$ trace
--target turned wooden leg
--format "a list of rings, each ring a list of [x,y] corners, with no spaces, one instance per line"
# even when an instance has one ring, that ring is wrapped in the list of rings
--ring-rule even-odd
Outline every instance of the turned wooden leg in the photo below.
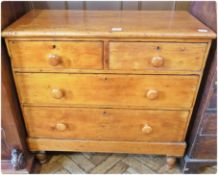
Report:
[[[170,169],[174,167],[176,162],[176,158],[175,157],[167,156],[166,159],[167,168]]]
[[[43,151],[36,153],[36,156],[40,163],[41,164],[43,164],[47,162],[48,161],[48,157],[45,151]]]

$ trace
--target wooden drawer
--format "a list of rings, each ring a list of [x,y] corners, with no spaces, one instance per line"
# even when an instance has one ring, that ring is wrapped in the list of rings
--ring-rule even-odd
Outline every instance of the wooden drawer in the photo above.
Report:
[[[36,68],[40,69],[47,68],[66,68],[66,69],[70,68],[75,69],[101,69],[103,64],[102,63],[103,56],[102,53],[102,42],[82,41],[9,41],[9,46],[12,56],[12,62],[14,68]]]
[[[95,74],[73,74],[41,73],[16,73],[16,80],[19,92],[20,99],[22,103],[46,105],[83,105],[106,106],[133,107],[146,107],[155,108],[159,107],[180,108],[188,108],[192,106],[193,101],[197,87],[199,76],[180,76],[158,75],[137,75]]]
[[[195,159],[217,159],[217,137],[215,136],[198,136],[196,139],[192,152],[192,158]]]
[[[207,43],[189,43],[157,42],[111,42],[109,48],[110,57],[109,60],[109,69],[136,70],[147,70],[151,69],[164,70],[188,70],[199,71],[203,68],[203,64],[205,59],[205,54],[207,47]]]
[[[136,110],[114,109],[99,109],[77,108],[32,107],[24,107],[23,110],[25,120],[29,136],[32,137],[58,138],[73,139],[107,140],[122,141],[164,141],[182,141],[184,138],[184,134],[188,119],[188,112],[184,111],[170,111]]]
[[[203,118],[201,131],[200,134],[202,136],[216,136],[217,134],[217,113],[211,113],[207,112],[209,113],[206,112],[204,115],[205,117]]]

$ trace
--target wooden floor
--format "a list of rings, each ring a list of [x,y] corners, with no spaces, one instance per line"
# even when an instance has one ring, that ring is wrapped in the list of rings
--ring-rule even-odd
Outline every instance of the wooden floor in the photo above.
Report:
[[[111,154],[89,153],[52,153],[49,162],[41,166],[40,173],[51,174],[124,174],[157,174],[162,173],[177,174],[181,174],[181,172],[178,165],[174,168],[168,171],[165,165],[165,156],[138,155],[122,154]],[[216,174],[216,167],[210,167],[201,172],[203,173],[210,174]]]

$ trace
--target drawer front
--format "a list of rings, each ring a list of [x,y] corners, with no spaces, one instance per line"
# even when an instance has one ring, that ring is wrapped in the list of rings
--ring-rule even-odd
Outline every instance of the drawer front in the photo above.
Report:
[[[203,119],[201,131],[200,135],[203,136],[216,136],[217,132],[217,113],[211,113],[207,112],[209,113],[204,113],[204,119]]]
[[[23,110],[25,120],[29,136],[32,137],[60,138],[73,139],[81,139],[125,141],[174,141],[182,141],[183,139],[188,117],[188,112],[184,111],[163,111],[141,110],[110,109],[99,109],[77,108],[32,107],[24,107]]]
[[[192,150],[191,157],[194,159],[217,159],[217,137],[215,136],[198,136],[194,145],[193,152]]]
[[[206,43],[176,43],[154,42],[111,42],[109,47],[110,51],[109,66],[110,69],[143,70],[147,70],[151,69],[160,70],[188,70],[199,71],[202,69],[207,45]]]
[[[46,105],[54,104],[57,105],[83,105],[106,106],[143,107],[171,107],[180,107],[188,108],[192,105],[198,82],[198,76],[182,76],[154,75],[134,75],[96,74],[66,74],[44,73],[16,73],[16,80],[21,102],[24,103]]]
[[[56,68],[89,69],[101,69],[103,64],[102,63],[102,44],[101,42],[65,41],[10,41],[9,44],[10,50],[12,54],[12,62],[14,68],[37,68],[41,69],[46,68]]]

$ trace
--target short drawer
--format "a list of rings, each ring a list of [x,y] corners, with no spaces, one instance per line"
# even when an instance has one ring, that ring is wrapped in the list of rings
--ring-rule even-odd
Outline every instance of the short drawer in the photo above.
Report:
[[[29,137],[52,138],[79,139],[103,140],[120,141],[155,141],[159,142],[175,141],[175,142],[184,140],[184,134],[188,118],[188,112],[184,111],[164,111],[142,110],[109,109],[100,109],[76,108],[32,107],[24,107],[23,110],[26,126],[28,131]]]
[[[162,42],[111,42],[109,48],[109,55],[110,53],[109,61],[109,69],[134,70],[147,70],[151,69],[160,70],[171,70],[198,71],[202,69],[205,58],[205,55],[207,47],[207,43],[184,43]]]
[[[192,105],[197,87],[199,77],[198,76],[152,75],[133,75],[101,74],[74,74],[42,73],[16,73],[15,76],[21,103],[37,104],[44,105],[83,105],[125,107],[146,107],[155,108],[159,107],[178,108],[190,108]]]
[[[53,68],[58,69],[56,68],[89,69],[101,69],[103,64],[102,61],[103,57],[102,52],[102,42],[76,41],[9,41],[9,47],[11,52],[12,58],[12,63],[14,68],[36,68],[40,69],[47,68]]]

